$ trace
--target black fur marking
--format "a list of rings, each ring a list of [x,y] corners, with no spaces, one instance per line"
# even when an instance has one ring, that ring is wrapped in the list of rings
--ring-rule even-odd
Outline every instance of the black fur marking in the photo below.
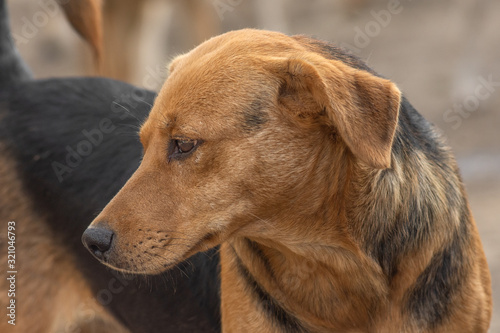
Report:
[[[260,130],[267,121],[267,116],[263,109],[264,109],[264,105],[262,100],[254,100],[244,112],[244,129],[247,131],[251,131]]]
[[[412,250],[419,246],[430,232],[429,225],[426,221],[433,221],[433,213],[431,209],[423,209],[419,211],[416,198],[411,198],[407,205],[411,206],[408,208],[409,212],[408,216],[403,217],[400,213],[396,215],[396,223],[392,230],[386,230],[378,246],[375,250],[376,256],[384,272],[390,281],[398,272],[398,267],[402,257]]]
[[[403,186],[404,190],[409,192],[405,194],[405,206],[400,212],[396,211],[393,216],[391,212],[386,213],[385,220],[396,221],[387,225],[377,222],[370,233],[376,235],[375,240],[367,249],[380,264],[389,281],[397,274],[399,265],[403,257],[408,253],[421,246],[423,240],[431,238],[434,226],[435,214],[429,202],[430,198],[415,193],[417,188],[413,189]],[[442,184],[446,186],[446,206],[443,210],[453,211],[464,205],[459,186],[453,178],[449,179],[446,175],[455,174],[452,161],[447,150],[439,141],[438,135],[434,131],[433,126],[429,123],[403,98],[397,130],[392,147],[393,153],[402,163],[404,173],[406,166],[414,164],[415,151],[423,152],[429,163],[434,164],[433,171],[441,174]],[[380,179],[390,176],[393,171],[389,169],[384,171]],[[419,178],[419,185],[422,180],[418,173],[414,176]],[[383,214],[384,208],[380,207],[379,214]],[[433,187],[432,183],[426,185]]]
[[[249,239],[245,239],[245,240],[250,251],[253,252],[254,257],[258,259],[262,264],[266,270],[270,277],[270,278],[275,279],[275,276],[274,271],[268,259],[265,255],[262,250],[257,243]]]
[[[459,293],[461,286],[466,283],[469,261],[465,254],[465,249],[470,241],[470,236],[468,228],[468,224],[470,219],[467,209],[464,209],[461,220],[460,228],[455,233],[451,242],[443,251],[436,253],[425,270],[418,278],[414,286],[408,295],[406,308],[425,328],[433,328],[439,325],[451,314],[454,294]]]
[[[244,264],[238,254],[233,250],[236,260],[237,270],[244,280],[249,290],[253,293],[254,297],[271,321],[284,332],[290,333],[301,332],[307,332],[296,317],[291,314],[280,305],[279,302],[266,292],[263,288],[255,279]]]
[[[292,36],[298,41],[304,43],[306,47],[308,46],[314,52],[320,51],[325,57],[329,59],[342,61],[344,63],[349,66],[357,69],[366,71],[375,75],[380,76],[367,66],[364,62],[354,55],[352,55],[349,51],[334,45],[328,42],[319,40],[302,35]]]
[[[410,188],[410,192],[405,194],[406,199],[405,207],[400,207],[401,211],[387,210],[386,203],[377,201],[381,207],[373,218],[377,218],[384,221],[368,223],[368,227],[372,229],[368,234],[374,235],[372,243],[368,242],[367,250],[380,264],[389,281],[398,273],[398,267],[402,259],[407,253],[420,246],[423,240],[429,238],[433,225],[434,213],[430,207],[424,204],[427,198],[418,198],[416,193],[412,193]],[[418,122],[408,119],[408,115],[418,112],[403,98],[398,124],[398,128],[394,140],[392,149],[395,156],[402,161],[403,166],[413,163],[414,151],[424,148],[423,140],[432,141],[428,138],[416,138],[413,133],[428,130],[431,126],[424,118],[418,117]],[[394,170],[386,169],[379,178],[379,183],[386,177],[391,177]],[[439,159],[445,159],[443,152],[436,147],[433,155],[440,155]],[[423,152],[428,155],[427,149]],[[393,221],[386,224],[386,221]]]

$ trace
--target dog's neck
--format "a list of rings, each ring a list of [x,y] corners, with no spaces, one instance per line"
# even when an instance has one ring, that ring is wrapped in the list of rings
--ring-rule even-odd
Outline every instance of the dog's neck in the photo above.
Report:
[[[366,329],[371,325],[370,320],[374,313],[378,313],[384,305],[386,286],[380,270],[373,262],[356,251],[349,250],[344,247],[333,247],[323,244],[305,244],[292,248],[262,239],[237,238],[224,247],[221,255],[232,256],[232,272],[246,289],[246,293],[243,297],[250,298],[255,306],[252,310],[267,318],[271,326],[280,327],[287,331],[294,326],[299,333],[301,328],[306,331]],[[223,297],[225,291],[223,286]]]
[[[351,237],[344,209],[343,199],[345,183],[338,183],[340,178],[347,182],[352,175],[347,175],[348,164],[345,169],[337,168],[322,172],[331,172],[331,184],[337,182],[334,186],[329,186],[323,181],[325,188],[310,186],[316,191],[323,191],[324,202],[309,203],[311,210],[299,206],[277,217],[266,220],[261,219],[245,232],[245,236],[236,237],[222,246],[221,255],[231,259],[223,262],[231,263],[230,267],[223,267],[223,280],[222,291],[223,305],[226,294],[240,294],[240,298],[251,299],[242,313],[234,313],[239,308],[223,309],[223,316],[237,318],[254,312],[267,319],[263,325],[251,327],[257,331],[265,331],[266,326],[272,331],[280,327],[285,331],[290,332],[333,330],[346,331],[353,329],[367,330],[372,324],[373,315],[384,310],[387,298],[388,289],[386,280],[379,265],[365,254],[355,240]],[[224,326],[237,328],[226,322]],[[238,281],[238,287],[233,286],[234,281]],[[304,199],[311,195],[306,193]]]

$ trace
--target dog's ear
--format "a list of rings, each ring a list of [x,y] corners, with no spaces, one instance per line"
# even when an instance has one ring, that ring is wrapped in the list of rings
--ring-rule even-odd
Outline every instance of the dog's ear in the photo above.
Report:
[[[397,124],[401,93],[397,87],[390,81],[348,66],[339,61],[331,60],[318,56],[311,59],[294,58],[290,59],[280,59],[274,58],[267,62],[268,68],[281,78],[280,98],[295,94],[308,95],[318,106],[314,112],[321,112],[325,114],[325,121],[335,128],[351,151],[358,159],[375,168],[382,169],[391,167],[391,150],[393,139]]]

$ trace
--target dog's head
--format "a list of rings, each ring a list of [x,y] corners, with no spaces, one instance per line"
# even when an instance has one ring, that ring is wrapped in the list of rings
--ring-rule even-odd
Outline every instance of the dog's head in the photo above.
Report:
[[[170,75],[161,90],[150,114],[139,133],[145,152],[140,167],[85,232],[83,239],[89,249],[102,261],[115,268],[132,272],[157,273],[180,262],[195,253],[217,245],[233,236],[250,234],[293,242],[300,228],[295,228],[288,216],[298,217],[317,213],[324,203],[323,197],[332,194],[331,175],[349,163],[360,163],[369,168],[390,168],[392,142],[397,122],[401,94],[393,83],[352,66],[353,58],[333,59],[318,42],[301,37],[289,37],[278,33],[253,30],[242,30],[228,33],[209,40],[190,52],[175,59],[170,66]]]

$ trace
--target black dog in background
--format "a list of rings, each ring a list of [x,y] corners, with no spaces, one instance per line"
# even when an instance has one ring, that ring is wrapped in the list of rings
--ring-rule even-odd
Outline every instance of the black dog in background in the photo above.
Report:
[[[211,332],[220,330],[219,305],[218,256],[216,250],[197,255],[185,263],[161,276],[145,277],[131,277],[109,270],[92,258],[79,239],[87,225],[115,194],[139,165],[142,149],[135,132],[147,115],[155,97],[154,93],[117,81],[101,78],[75,78],[34,80],[14,47],[8,25],[5,0],[0,0],[0,223],[0,243],[2,263],[7,263],[7,222],[15,221],[16,270],[14,318],[17,332],[116,332],[120,330],[136,332]],[[4,277],[0,282],[0,293],[5,296],[10,286]],[[5,332],[12,328],[3,319],[0,324],[0,331]],[[0,304],[3,309],[11,305],[6,297],[0,297]]]

